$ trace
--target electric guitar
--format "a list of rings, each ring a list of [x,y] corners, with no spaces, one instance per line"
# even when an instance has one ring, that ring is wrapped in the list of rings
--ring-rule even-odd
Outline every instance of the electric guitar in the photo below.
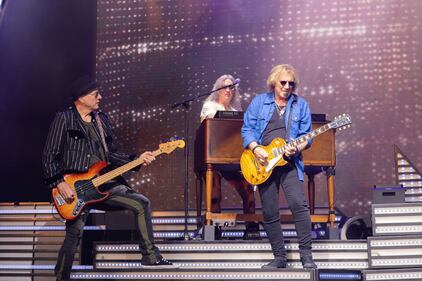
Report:
[[[144,163],[144,159],[138,158],[120,167],[100,175],[100,172],[108,165],[105,161],[100,161],[91,166],[86,173],[68,174],[64,176],[64,181],[69,184],[71,188],[75,191],[76,195],[70,203],[62,197],[57,188],[52,188],[52,196],[54,204],[58,212],[63,219],[70,220],[76,219],[87,205],[103,201],[110,196],[109,192],[103,192],[98,189],[99,186],[136,167]],[[164,153],[169,154],[177,148],[182,148],[186,145],[183,139],[160,144],[158,149],[152,152],[153,156],[157,156]]]
[[[248,182],[252,185],[258,185],[264,183],[270,176],[273,170],[277,166],[284,166],[288,162],[283,158],[286,148],[294,147],[311,139],[331,129],[340,129],[350,127],[351,122],[351,118],[347,113],[336,117],[333,121],[318,128],[309,133],[302,136],[288,143],[282,138],[276,138],[267,146],[261,146],[268,154],[268,161],[267,165],[262,165],[256,158],[254,153],[249,149],[244,150],[241,156],[240,163],[242,173],[247,182]]]

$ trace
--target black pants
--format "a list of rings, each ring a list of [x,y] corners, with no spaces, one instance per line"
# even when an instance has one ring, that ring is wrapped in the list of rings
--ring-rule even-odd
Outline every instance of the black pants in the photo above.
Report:
[[[284,239],[280,223],[279,204],[279,187],[282,186],[288,205],[293,215],[295,225],[298,238],[300,254],[302,256],[310,256],[312,247],[311,222],[309,210],[305,199],[303,182],[298,179],[297,171],[293,164],[289,163],[282,167],[276,167],[271,176],[265,183],[259,185],[259,189],[262,205],[264,220],[264,227],[270,242],[273,253],[276,259],[286,259],[286,251],[284,247]]]
[[[124,185],[117,185],[109,190],[111,196],[106,200],[100,203],[93,205],[93,208],[103,210],[129,209],[135,213],[136,224],[140,237],[139,245],[142,256],[142,262],[149,263],[153,263],[160,259],[161,255],[154,243],[151,216],[150,203],[149,199]],[[58,280],[66,280],[70,279],[70,275],[75,253],[82,237],[84,227],[89,210],[86,210],[82,215],[75,220],[70,221],[66,221],[66,230],[65,239],[59,253],[55,270],[56,275]]]

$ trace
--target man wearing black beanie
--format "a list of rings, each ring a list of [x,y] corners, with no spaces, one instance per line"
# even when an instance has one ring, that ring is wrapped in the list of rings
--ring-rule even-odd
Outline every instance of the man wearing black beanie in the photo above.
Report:
[[[64,179],[65,174],[72,173],[83,173],[88,171],[91,166],[99,161],[105,161],[116,167],[123,165],[135,159],[137,155],[130,155],[117,151],[113,143],[112,127],[106,114],[99,111],[99,104],[102,98],[95,81],[88,76],[82,76],[71,85],[69,94],[74,105],[64,111],[57,113],[50,127],[43,153],[43,167],[46,185],[51,189],[56,189],[60,197],[67,202],[72,202],[77,196],[75,190]],[[101,185],[102,190],[106,190],[111,194],[108,198],[92,205],[97,209],[128,209],[134,212],[136,220],[137,229],[140,236],[139,246],[142,256],[142,268],[177,268],[173,264],[162,257],[159,250],[154,243],[149,199],[133,190],[122,177],[118,177],[114,180]],[[59,252],[55,272],[57,280],[69,280],[74,256],[80,241],[89,209],[85,209],[76,219],[66,221],[66,233],[64,242]],[[144,165],[149,165],[155,158],[152,152],[147,151],[138,156],[144,160]]]

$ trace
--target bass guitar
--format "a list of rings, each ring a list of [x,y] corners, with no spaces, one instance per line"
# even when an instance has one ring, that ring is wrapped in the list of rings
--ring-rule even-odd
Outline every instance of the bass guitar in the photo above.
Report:
[[[351,121],[351,117],[347,114],[337,116],[333,121],[318,128],[309,133],[287,143],[283,138],[276,138],[267,146],[261,146],[268,154],[268,160],[266,165],[261,164],[256,158],[254,153],[249,149],[244,150],[241,156],[240,163],[242,173],[247,182],[248,182],[252,185],[258,185],[263,183],[270,177],[273,170],[276,166],[283,166],[288,163],[283,156],[287,147],[294,147],[311,139],[331,129],[340,129],[350,127]]]
[[[62,218],[68,220],[73,220],[77,218],[86,206],[94,203],[103,201],[111,195],[107,192],[103,192],[98,189],[99,186],[136,167],[144,163],[144,159],[138,158],[122,166],[101,175],[101,171],[109,165],[105,161],[100,161],[92,165],[86,173],[68,174],[64,176],[64,181],[74,190],[76,195],[71,202],[62,197],[57,188],[52,188],[52,196],[55,207]],[[160,144],[158,149],[152,152],[153,156],[157,156],[164,153],[169,154],[177,148],[182,148],[186,145],[183,139]]]

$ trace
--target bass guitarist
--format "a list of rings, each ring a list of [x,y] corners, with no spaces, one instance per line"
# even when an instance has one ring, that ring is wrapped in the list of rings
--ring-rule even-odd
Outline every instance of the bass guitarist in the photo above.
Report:
[[[244,117],[244,122],[241,133],[244,147],[250,149],[262,166],[268,164],[268,152],[262,147],[268,145],[276,138],[282,138],[288,142],[311,131],[312,124],[310,110],[307,102],[296,94],[299,80],[295,69],[291,65],[284,64],[273,67],[267,79],[267,85],[270,91],[256,96],[252,101],[247,110]],[[281,185],[289,207],[293,215],[298,238],[301,261],[304,268],[316,268],[312,255],[311,219],[304,193],[304,167],[301,152],[312,144],[310,140],[285,150],[284,159],[288,161],[286,165],[279,167],[275,167],[269,179],[258,186],[262,205],[264,220],[264,227],[270,242],[274,257],[273,261],[262,267],[267,269],[276,268],[285,268],[287,264],[287,257],[282,230],[280,223],[279,206],[279,190]]]
[[[99,161],[107,161],[113,166],[118,166],[129,162],[136,158],[136,155],[130,155],[117,151],[113,144],[113,137],[111,124],[106,114],[98,111],[100,101],[102,97],[95,81],[88,76],[83,76],[72,83],[69,92],[74,105],[67,110],[57,113],[50,127],[43,153],[43,167],[46,185],[51,189],[56,188],[62,198],[68,202],[75,200],[76,193],[64,179],[64,175],[68,173],[82,173],[87,171],[89,167]],[[139,245],[142,256],[142,268],[175,268],[173,264],[162,257],[159,250],[154,243],[149,199],[131,189],[122,177],[118,177],[115,181],[108,182],[102,186],[111,194],[107,199],[94,205],[96,209],[128,209],[134,212],[140,238]],[[58,255],[55,271],[57,280],[69,280],[74,256],[81,238],[86,219],[89,212],[89,208],[75,219],[66,221],[65,238]],[[154,155],[148,151],[140,155],[146,166],[156,159]]]

